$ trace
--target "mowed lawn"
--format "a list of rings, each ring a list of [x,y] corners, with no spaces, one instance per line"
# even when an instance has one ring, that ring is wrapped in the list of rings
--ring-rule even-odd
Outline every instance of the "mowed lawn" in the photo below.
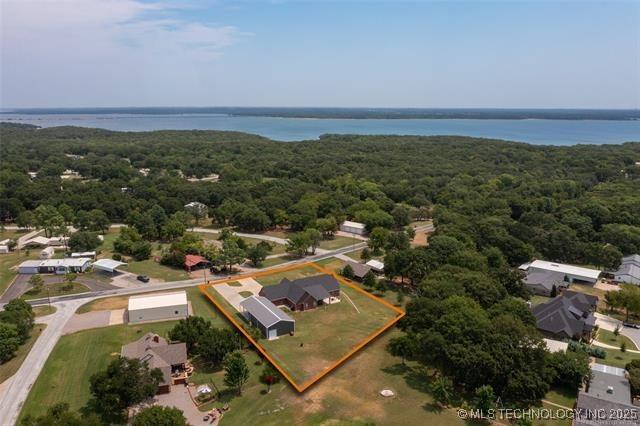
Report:
[[[50,405],[61,402],[68,402],[72,410],[80,409],[88,400],[90,396],[89,386],[89,378],[94,374],[106,368],[108,364],[120,354],[122,345],[134,341],[147,332],[153,332],[165,336],[168,331],[177,321],[169,321],[156,323],[132,326],[126,324],[82,331],[61,337],[47,360],[41,373],[29,394],[21,413],[21,418],[27,414],[38,415],[43,414]]]
[[[336,236],[332,239],[322,240],[320,243],[319,247],[323,249],[332,250],[358,244],[364,241],[357,239],[348,237],[340,236]]]
[[[323,306],[316,309],[303,312],[288,312],[296,321],[294,337],[287,335],[271,341],[262,339],[258,342],[275,362],[287,373],[296,384],[301,385],[329,369],[352,349],[389,323],[396,317],[397,313],[386,305],[346,285],[341,284],[341,302]],[[308,266],[255,278],[263,286],[278,284],[285,277],[290,279],[323,274],[315,268]],[[208,293],[242,324],[247,324],[239,313],[215,290],[215,286],[207,288]]]
[[[69,283],[65,282],[60,282],[56,283],[43,285],[42,289],[36,292],[34,289],[30,290],[23,295],[21,299],[28,300],[51,297],[84,293],[90,291],[88,287],[80,283],[74,282],[70,283],[70,288],[66,288]]]

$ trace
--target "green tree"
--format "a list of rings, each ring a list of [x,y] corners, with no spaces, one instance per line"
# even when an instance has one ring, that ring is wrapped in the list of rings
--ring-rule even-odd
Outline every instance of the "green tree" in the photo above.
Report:
[[[46,237],[51,237],[56,229],[64,224],[64,219],[53,206],[41,204],[36,208],[34,212],[35,220],[36,225],[40,228],[44,229]]]
[[[335,218],[330,216],[331,217],[321,218],[317,219],[315,225],[317,229],[321,232],[324,239],[329,239],[333,238],[335,233],[339,229],[338,224]]]
[[[317,229],[311,228],[307,228],[304,232],[311,248],[312,254],[315,254],[316,250],[320,243],[322,239],[322,234]]]
[[[210,327],[201,334],[197,341],[197,352],[202,360],[208,365],[217,368],[222,364],[226,355],[236,350],[240,349],[240,341],[235,333],[231,330]]]
[[[21,340],[16,325],[3,322],[0,322],[0,364],[4,363],[14,357],[17,350],[21,344]]]
[[[406,363],[406,359],[412,357],[416,351],[415,342],[411,337],[405,335],[403,336],[395,337],[390,340],[387,346],[387,350],[394,356],[401,357],[402,361],[402,365]]]
[[[362,249],[360,256],[361,260],[366,263],[367,262],[372,259],[372,255],[370,249],[367,247],[366,247]]]
[[[297,257],[304,257],[307,253],[308,249],[312,242],[307,234],[303,232],[299,232],[290,235],[289,239],[287,240],[286,249],[287,253],[291,254]]]
[[[0,312],[0,322],[16,325],[21,344],[27,340],[34,325],[34,321],[35,315],[30,304],[21,299],[13,299],[4,306],[4,310]]]
[[[28,283],[32,286],[34,291],[38,293],[41,291],[44,284],[44,280],[40,274],[33,274],[29,279]]]
[[[268,255],[272,251],[272,247],[267,241],[262,241],[257,244],[248,247],[246,251],[246,256],[251,262],[254,266],[259,267],[264,261]]]
[[[210,321],[198,316],[190,316],[185,319],[181,319],[168,333],[169,338],[173,341],[178,341],[186,343],[188,353],[193,356],[197,351],[197,346],[202,336],[212,327]]]
[[[173,407],[157,406],[153,406],[142,409],[134,418],[132,424],[134,426],[185,426],[188,424],[183,412],[177,408]]]
[[[341,275],[348,279],[353,279],[354,277],[354,272],[352,267],[348,264],[346,265],[345,265],[341,272]]]
[[[379,227],[374,229],[370,232],[368,241],[367,243],[372,252],[373,255],[378,256],[381,254],[381,249],[386,245],[389,234],[389,230]]]
[[[496,398],[493,389],[490,385],[485,385],[475,389],[473,403],[474,408],[481,411],[485,416],[492,410],[496,408]]]
[[[74,222],[75,218],[75,213],[72,207],[67,204],[63,204],[58,205],[58,213],[62,216],[64,220],[67,225],[71,225]]]
[[[434,380],[431,387],[431,392],[436,402],[445,407],[449,405],[453,397],[453,385],[451,379],[441,376]]]
[[[377,283],[377,279],[372,271],[369,271],[364,275],[363,280],[363,284],[368,288],[372,288],[376,287]]]
[[[16,224],[19,228],[25,229],[29,229],[33,226],[35,222],[35,218],[32,212],[25,210],[17,216],[15,220]]]
[[[70,411],[68,403],[58,403],[48,408],[45,414],[37,417],[27,414],[21,422],[21,426],[100,426],[101,424],[100,419],[93,413],[79,413]]]
[[[77,252],[92,251],[96,249],[102,242],[94,232],[82,231],[78,231],[71,235],[68,241],[69,248],[73,251]]]
[[[267,386],[267,393],[271,393],[271,386],[276,383],[280,381],[280,376],[278,372],[271,364],[267,363],[264,368],[261,374],[260,378],[261,382],[265,383]]]
[[[94,374],[89,378],[91,397],[87,405],[90,410],[100,415],[105,422],[116,423],[123,421],[126,417],[125,410],[130,407],[143,401],[155,395],[163,379],[163,375],[160,369],[149,369],[147,364],[137,359],[131,359],[119,357],[111,361],[105,370]]]
[[[224,382],[227,386],[236,390],[239,396],[242,394],[242,389],[248,380],[249,376],[249,371],[244,358],[240,352],[233,352],[226,355],[223,362],[223,366],[225,371]]]

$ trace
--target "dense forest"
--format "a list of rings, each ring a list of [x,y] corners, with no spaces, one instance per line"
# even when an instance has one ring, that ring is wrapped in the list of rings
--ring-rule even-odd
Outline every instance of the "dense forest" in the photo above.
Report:
[[[492,401],[495,395],[512,404],[531,404],[542,398],[552,385],[577,388],[589,372],[586,351],[549,354],[535,326],[535,320],[523,300],[529,297],[515,266],[536,257],[615,269],[623,255],[640,252],[640,142],[619,145],[554,147],[460,137],[370,136],[327,135],[313,142],[281,143],[242,133],[201,131],[118,132],[68,127],[40,129],[30,126],[0,125],[2,168],[0,175],[0,216],[3,221],[27,225],[56,216],[83,229],[103,231],[110,222],[126,222],[135,229],[124,228],[117,242],[122,253],[148,255],[148,241],[161,234],[176,247],[190,243],[181,218],[189,202],[203,203],[214,225],[258,232],[275,226],[317,235],[345,219],[361,220],[370,231],[369,245],[374,252],[384,248],[385,275],[399,288],[410,286],[413,295],[400,326],[406,333],[390,342],[389,351],[437,367],[441,375],[431,389],[435,397],[445,402],[453,386],[464,392]],[[436,228],[427,247],[411,248],[405,227],[412,221],[432,217]],[[219,175],[218,181],[198,181],[213,174]]]
[[[113,223],[125,221],[132,211],[145,212],[157,204],[169,215],[182,210],[184,205],[195,200],[210,206],[210,216],[222,224],[257,231],[276,225],[301,230],[312,225],[319,218],[333,216],[339,221],[349,217],[366,222],[368,226],[399,227],[407,224],[415,210],[429,208],[439,231],[480,250],[496,246],[513,265],[537,256],[545,259],[613,267],[621,255],[640,251],[640,165],[640,143],[597,146],[552,147],[459,137],[369,136],[327,135],[316,142],[282,143],[243,133],[200,131],[116,132],[103,130],[66,127],[42,129],[4,125],[1,132],[0,216],[4,222],[15,220],[24,210],[33,210],[39,205],[68,205],[76,213],[102,209]],[[220,174],[220,182],[192,182],[184,177],[202,177],[214,173]],[[66,169],[78,172],[82,179],[60,179]],[[38,172],[32,180],[27,172]],[[141,170],[150,169],[146,177]]]

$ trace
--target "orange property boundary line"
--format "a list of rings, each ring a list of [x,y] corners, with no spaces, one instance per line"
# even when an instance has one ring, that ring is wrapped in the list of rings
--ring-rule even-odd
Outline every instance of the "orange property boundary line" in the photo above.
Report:
[[[255,347],[285,378],[297,391],[301,393],[333,371],[365,346],[394,325],[405,315],[404,311],[386,301],[371,294],[343,278],[313,262],[308,262],[251,274],[247,274],[229,278],[217,280],[199,285],[200,292],[206,296],[216,307]],[[323,273],[331,275],[341,283],[382,304],[393,310],[397,316],[391,320],[381,328],[353,347],[349,352],[332,364],[323,372],[300,385],[293,380],[290,376],[244,328],[231,314],[206,291],[207,285],[215,285],[246,278],[252,278],[270,275],[275,273],[304,268],[305,267],[311,267]]]

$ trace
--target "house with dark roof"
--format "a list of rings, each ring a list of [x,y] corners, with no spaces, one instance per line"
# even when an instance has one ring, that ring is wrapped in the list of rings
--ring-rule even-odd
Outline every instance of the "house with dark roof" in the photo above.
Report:
[[[158,388],[158,393],[169,393],[171,385],[185,383],[187,377],[185,371],[185,365],[187,362],[187,351],[185,343],[168,343],[165,339],[154,333],[147,333],[138,340],[123,346],[121,350],[121,356],[126,358],[137,359],[147,364],[150,369],[159,368],[163,375],[163,379]]]
[[[623,257],[621,264],[617,271],[613,273],[615,281],[622,283],[628,283],[638,285],[640,285],[640,254],[635,254],[629,256]]]
[[[291,281],[285,278],[278,285],[265,286],[261,289],[259,295],[264,297],[277,306],[286,306],[293,311],[303,311],[316,308],[321,305],[334,303],[340,301],[340,286],[337,280],[332,276],[328,274],[322,274],[298,279]]]
[[[632,405],[630,384],[623,369],[599,364],[591,364],[591,379],[584,389],[580,391],[576,403],[575,418],[573,424],[577,426],[595,426],[613,422],[617,425],[637,425],[640,413],[640,407]]]
[[[558,293],[567,288],[569,284],[565,274],[562,272],[543,270],[529,270],[526,275],[523,281],[524,283],[534,294],[546,296],[551,296],[554,285]]]
[[[546,334],[553,337],[563,339],[583,339],[587,341],[591,341],[591,334],[595,325],[595,319],[594,312],[597,306],[598,301],[598,297],[576,292],[565,290],[561,295],[554,298],[548,302],[533,307],[532,312],[536,320],[537,328]]]
[[[347,263],[352,269],[354,273],[354,277],[360,280],[362,280],[366,274],[370,271],[372,271],[372,267],[370,265],[354,262],[347,262]]]
[[[261,296],[251,296],[240,302],[242,312],[249,323],[261,330],[263,336],[270,340],[276,339],[278,337],[295,331],[295,321],[289,316],[267,299]]]

